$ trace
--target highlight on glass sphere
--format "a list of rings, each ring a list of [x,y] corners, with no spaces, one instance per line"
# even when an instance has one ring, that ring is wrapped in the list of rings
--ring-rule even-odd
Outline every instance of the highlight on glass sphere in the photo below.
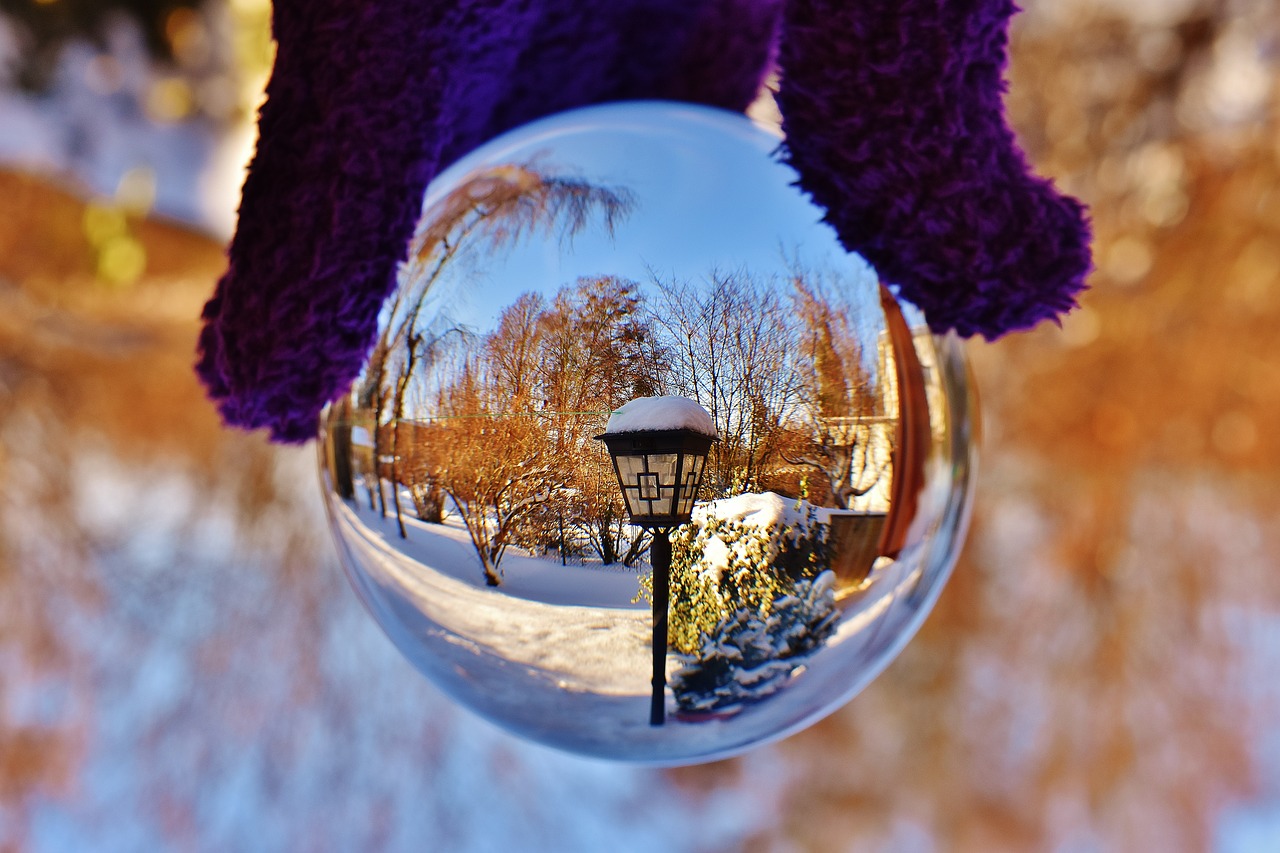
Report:
[[[847,253],[777,156],[778,137],[739,115],[694,106],[644,102],[578,109],[516,130],[475,151],[432,181],[396,290],[383,307],[375,344],[352,389],[323,414],[321,467],[330,521],[348,577],[384,632],[423,673],[462,704],[520,736],[585,755],[655,764],[680,764],[721,758],[797,731],[848,701],[892,660],[934,605],[963,538],[971,492],[971,395],[959,342],[931,335],[918,312],[897,302],[860,257]]]

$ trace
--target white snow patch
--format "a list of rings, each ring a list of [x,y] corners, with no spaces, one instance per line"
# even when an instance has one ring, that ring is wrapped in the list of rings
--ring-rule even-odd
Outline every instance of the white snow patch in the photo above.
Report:
[[[717,534],[706,535],[703,542],[698,571],[705,577],[719,579],[733,562],[750,563],[761,559],[760,555],[753,556],[751,549],[765,543],[766,559],[772,560],[781,546],[780,539],[789,530],[805,530],[812,522],[829,523],[831,511],[814,506],[806,501],[786,498],[773,492],[743,494],[698,505],[693,511],[693,523],[702,528],[713,519],[737,523],[760,531],[760,538],[737,538],[731,543],[726,542]]]
[[[702,517],[712,517],[767,529],[771,529],[780,524],[785,525],[801,521],[804,517],[795,500],[788,500],[773,492],[759,493],[745,493],[733,497],[712,501],[697,507],[694,513]]]
[[[758,527],[767,530],[776,530],[794,525],[807,526],[812,512],[815,521],[826,524],[831,522],[833,509],[815,506],[807,501],[787,498],[772,492],[746,493],[697,505],[694,510],[694,519],[703,520],[712,517]]]
[[[719,582],[733,557],[733,553],[725,543],[718,537],[713,536],[708,538],[704,546],[699,562],[700,566],[699,573],[704,579]]]
[[[611,415],[606,427],[606,433],[622,433],[682,429],[687,429],[715,438],[719,435],[710,414],[695,401],[679,396],[639,397],[623,405]]]
[[[400,538],[394,514],[383,517],[359,503],[348,507],[368,535],[382,542],[386,548],[408,562],[481,591],[484,597],[499,597],[566,607],[614,608],[648,614],[648,605],[631,601],[638,591],[638,570],[621,570],[594,563],[564,566],[557,560],[542,558],[510,547],[499,565],[503,583],[496,589],[485,584],[479,561],[464,525],[454,512],[441,524],[426,523],[405,513],[403,518],[408,538]],[[467,595],[461,589],[450,593],[456,597]]]

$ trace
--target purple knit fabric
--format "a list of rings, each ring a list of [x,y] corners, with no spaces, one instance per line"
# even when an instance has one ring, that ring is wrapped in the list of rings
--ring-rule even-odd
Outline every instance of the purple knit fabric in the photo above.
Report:
[[[1032,174],[1004,118],[1002,99],[1008,20],[1018,9],[1008,0],[787,0],[780,55],[784,76],[780,95],[789,160],[801,175],[801,186],[823,207],[846,249],[862,254],[885,281],[925,312],[932,329],[994,338],[1070,311],[1091,267],[1089,229],[1082,206]]]
[[[741,111],[753,98],[774,50],[783,0],[608,0],[584,13],[582,0],[380,0],[373,2],[276,0],[274,22],[278,51],[226,272],[206,308],[197,370],[229,425],[268,428],[276,441],[304,441],[314,435],[319,409],[349,386],[373,339],[378,310],[395,280],[427,183],[441,168],[493,136],[543,115],[597,102],[635,98],[680,98]],[[907,297],[925,309],[933,326],[994,336],[1068,309],[1088,263],[1087,238],[1078,204],[1031,177],[1003,121],[1000,99],[1008,0],[788,0],[781,58],[785,72],[781,101],[787,121],[789,156],[848,248],[861,252]]]
[[[404,256],[427,182],[451,161],[504,130],[567,108],[614,100],[641,98],[687,99],[741,111],[755,95],[769,59],[780,6],[778,0],[608,0],[584,14],[582,0],[381,0],[365,3],[324,0],[276,0],[273,23],[278,55],[261,114],[258,148],[244,186],[237,233],[230,246],[228,267],[205,311],[197,370],[227,423],[244,428],[267,427],[276,441],[303,442],[315,434],[318,411],[352,382],[372,341],[379,307],[394,285],[396,265]]]

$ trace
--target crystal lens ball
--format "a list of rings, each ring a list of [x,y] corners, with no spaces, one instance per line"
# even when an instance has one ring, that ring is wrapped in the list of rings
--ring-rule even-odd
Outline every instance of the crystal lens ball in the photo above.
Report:
[[[681,764],[722,758],[799,730],[847,702],[897,655],[931,609],[952,567],[967,525],[973,462],[974,403],[959,341],[930,334],[920,313],[895,299],[860,257],[846,252],[779,157],[779,137],[738,114],[669,103],[628,103],[572,111],[522,127],[469,154],[430,184],[396,290],[382,307],[376,340],[357,380],[322,416],[321,477],[331,524],[349,580],[391,641],[435,684],[476,713],[525,738],[585,755],[654,764]]]

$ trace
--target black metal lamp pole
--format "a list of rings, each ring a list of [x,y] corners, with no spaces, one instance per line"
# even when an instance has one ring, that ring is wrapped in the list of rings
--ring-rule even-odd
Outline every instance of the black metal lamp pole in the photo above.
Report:
[[[650,724],[654,726],[662,726],[665,720],[665,691],[666,685],[665,672],[669,627],[670,574],[672,553],[669,528],[652,528],[653,541],[650,547],[650,560],[653,572],[653,586],[652,603],[653,617],[652,640],[653,661]]]

